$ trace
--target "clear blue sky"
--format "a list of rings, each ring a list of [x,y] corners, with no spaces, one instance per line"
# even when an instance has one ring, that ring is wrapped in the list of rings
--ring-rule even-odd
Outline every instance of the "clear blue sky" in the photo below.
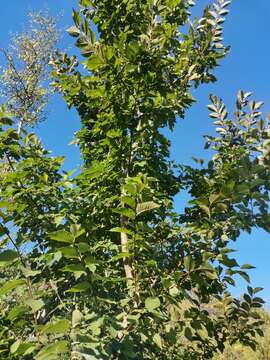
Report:
[[[226,44],[231,45],[231,52],[216,71],[218,82],[211,85],[206,85],[194,92],[197,102],[188,112],[184,121],[180,120],[172,136],[172,157],[183,163],[191,163],[191,156],[202,157],[203,142],[203,135],[213,132],[212,120],[208,118],[206,106],[208,102],[209,93],[214,93],[224,99],[231,110],[238,90],[252,91],[256,99],[265,101],[265,110],[270,112],[270,32],[269,28],[270,0],[246,1],[233,0],[230,14],[224,26],[224,36]],[[53,99],[50,106],[49,119],[38,127],[38,132],[46,146],[56,155],[63,155],[67,157],[65,168],[71,169],[77,166],[80,162],[78,150],[67,144],[73,139],[73,134],[79,127],[79,120],[74,111],[69,111],[59,96]],[[77,0],[49,0],[45,1],[29,0],[18,0],[14,1],[6,1],[0,12],[0,48],[6,47],[9,41],[9,36],[11,32],[19,31],[22,24],[26,23],[28,9],[41,9],[47,6],[53,14],[58,14],[64,9],[64,14],[59,25],[64,29],[72,24],[71,15],[71,8],[77,6]],[[270,234],[255,229],[252,235],[243,234],[240,239],[233,247],[239,250],[237,257],[240,263],[250,263],[257,267],[250,272],[253,286],[261,286],[265,289],[262,294],[270,306]],[[61,47],[72,49],[73,39],[63,34]],[[245,287],[245,283],[239,279],[237,288],[232,291],[238,296]],[[197,0],[198,5],[195,11],[199,14],[202,7],[212,1]],[[182,208],[184,196],[180,194],[176,200],[176,208]]]

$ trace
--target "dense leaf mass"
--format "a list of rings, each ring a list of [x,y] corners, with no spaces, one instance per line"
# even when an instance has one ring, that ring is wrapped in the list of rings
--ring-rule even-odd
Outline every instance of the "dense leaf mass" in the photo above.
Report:
[[[249,264],[237,264],[229,244],[236,240],[242,231],[251,231],[255,225],[269,231],[269,173],[270,129],[268,119],[262,120],[261,103],[250,100],[251,93],[239,92],[234,115],[230,117],[222,100],[212,94],[209,108],[216,127],[216,136],[206,136],[206,148],[212,148],[214,156],[206,165],[198,159],[199,166],[178,165],[170,160],[170,143],[162,131],[165,127],[173,130],[176,122],[195,101],[191,94],[192,88],[215,80],[213,71],[228,50],[222,43],[222,25],[230,2],[220,0],[205,9],[201,18],[192,20],[191,13],[194,2],[190,0],[92,0],[79,0],[80,10],[73,10],[74,25],[68,29],[82,55],[77,57],[58,52],[51,61],[54,88],[61,92],[68,106],[76,108],[81,119],[81,128],[75,136],[84,161],[78,175],[61,171],[63,158],[53,158],[33,133],[27,133],[26,129],[17,132],[10,113],[3,107],[0,116],[0,152],[2,159],[0,181],[1,234],[0,273],[2,286],[0,292],[0,355],[7,359],[34,359],[39,360],[76,359],[211,359],[216,352],[223,352],[225,345],[240,342],[255,349],[258,334],[262,335],[262,320],[257,310],[264,302],[258,295],[261,289],[249,287],[241,299],[232,298],[228,287],[235,284],[235,276],[240,275],[249,283],[248,269],[253,267]],[[175,213],[172,200],[179,191],[188,191],[192,199],[181,214]]]

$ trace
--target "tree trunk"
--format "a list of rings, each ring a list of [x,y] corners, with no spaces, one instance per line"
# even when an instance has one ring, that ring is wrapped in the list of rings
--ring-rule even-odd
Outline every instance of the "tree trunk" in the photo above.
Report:
[[[139,293],[136,284],[136,278],[133,265],[131,256],[125,256],[123,260],[125,274],[127,281],[127,286],[131,297],[133,298],[134,302],[134,307],[138,307],[140,301],[139,300]],[[121,249],[123,253],[129,253],[130,255],[129,246],[129,239],[127,234],[122,232],[121,233]],[[121,227],[126,228],[127,226],[128,220],[125,216],[121,216],[120,223],[121,221]]]

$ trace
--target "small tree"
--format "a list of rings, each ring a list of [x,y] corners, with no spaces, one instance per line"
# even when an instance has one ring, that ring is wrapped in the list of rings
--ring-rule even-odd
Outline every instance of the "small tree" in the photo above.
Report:
[[[200,168],[174,164],[169,158],[169,141],[160,130],[168,126],[172,131],[176,121],[194,101],[191,92],[191,87],[215,80],[213,70],[227,50],[222,44],[222,25],[229,2],[221,0],[206,8],[202,17],[191,22],[190,17],[193,1],[173,0],[118,1],[97,0],[80,0],[81,11],[73,11],[74,26],[69,29],[84,57],[84,70],[79,70],[77,58],[59,53],[52,62],[55,87],[61,91],[68,105],[77,109],[83,124],[76,137],[84,160],[80,174],[73,179],[59,170],[64,159],[51,157],[34,135],[15,131],[12,121],[3,108],[0,153],[7,158],[9,169],[1,179],[2,250],[0,257],[3,285],[1,289],[1,350],[5,358],[16,359],[210,359],[216,351],[224,349],[224,343],[239,341],[254,348],[256,332],[260,334],[262,321],[254,310],[264,302],[257,295],[261,288],[249,288],[242,300],[234,299],[228,291],[228,285],[234,285],[234,275],[240,275],[249,282],[248,274],[249,264],[239,265],[230,254],[229,241],[236,240],[242,230],[250,231],[254,225],[269,230],[268,198],[269,186],[269,123],[261,119],[261,102],[249,101],[250,93],[239,92],[234,117],[229,117],[223,101],[212,95],[209,109],[217,127],[217,136],[207,138],[206,147],[211,147],[215,154],[210,162]],[[188,191],[193,198],[181,215],[173,210],[173,198],[182,188]],[[213,311],[209,305],[216,298],[220,305],[219,311]],[[92,28],[94,24],[98,29],[98,39]]]
[[[262,328],[263,333],[263,337],[258,337],[257,341],[258,343],[256,347],[256,351],[255,351],[240,344],[235,344],[232,346],[227,346],[223,354],[217,354],[214,359],[227,360],[269,360],[270,358],[270,329],[269,331],[270,319],[269,312],[265,310],[261,310],[260,313],[264,321],[264,324]]]
[[[5,98],[8,108],[19,123],[19,130],[23,124],[31,126],[44,119],[44,110],[47,104],[49,91],[45,84],[48,79],[49,73],[49,69],[48,65],[59,36],[56,24],[56,19],[50,16],[48,12],[40,13],[29,12],[29,24],[30,30],[14,35],[11,41],[11,44],[8,50],[2,49],[6,62],[0,81],[1,94]]]

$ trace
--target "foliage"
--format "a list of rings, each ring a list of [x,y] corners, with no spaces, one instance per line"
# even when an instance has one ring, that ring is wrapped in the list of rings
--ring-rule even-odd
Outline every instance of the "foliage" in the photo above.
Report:
[[[268,311],[261,311],[261,315],[265,323],[263,327],[264,336],[257,339],[258,344],[255,351],[242,345],[240,344],[236,344],[232,346],[227,346],[223,354],[218,354],[214,359],[227,360],[269,360],[270,358],[270,316]]]
[[[48,65],[56,44],[59,35],[56,25],[56,19],[52,17],[46,12],[37,12],[39,13],[29,12],[29,31],[24,31],[19,34],[14,34],[11,40],[11,44],[7,50],[2,49],[6,62],[6,64],[1,75],[0,82],[1,95],[5,98],[9,109],[17,119],[20,125],[33,125],[45,117],[44,110],[47,104],[49,91],[44,84],[48,80],[49,70]]]
[[[210,116],[215,119],[217,134],[206,138],[206,146],[214,151],[213,159],[201,167],[177,166],[169,158],[169,142],[161,130],[168,126],[172,131],[179,116],[184,118],[185,110],[195,101],[191,94],[192,87],[215,80],[213,70],[228,50],[221,43],[223,16],[227,14],[229,2],[221,0],[206,8],[202,17],[191,22],[190,13],[194,2],[181,0],[109,1],[80,0],[81,11],[73,11],[74,26],[68,30],[84,57],[82,70],[76,57],[58,53],[52,61],[55,88],[61,91],[68,105],[77,108],[83,126],[76,135],[84,161],[80,173],[74,177],[61,171],[63,159],[51,157],[34,134],[28,134],[24,128],[19,134],[4,106],[1,113],[0,154],[6,161],[1,177],[1,243],[0,262],[1,274],[0,350],[5,359],[186,359],[210,359],[216,351],[224,351],[224,344],[240,342],[254,348],[263,323],[256,310],[264,301],[257,295],[261,289],[249,287],[242,299],[233,299],[228,290],[229,285],[234,285],[234,277],[240,275],[249,283],[248,269],[253,267],[248,264],[238,264],[231,254],[230,242],[237,239],[241,231],[250,231],[255,225],[269,231],[269,122],[262,120],[261,103],[249,100],[250,94],[239,92],[233,117],[229,117],[223,101],[211,95]],[[181,215],[173,210],[173,198],[181,190],[190,192],[192,200]],[[211,309],[213,298],[220,304],[218,312]],[[93,31],[95,25],[99,36]]]

